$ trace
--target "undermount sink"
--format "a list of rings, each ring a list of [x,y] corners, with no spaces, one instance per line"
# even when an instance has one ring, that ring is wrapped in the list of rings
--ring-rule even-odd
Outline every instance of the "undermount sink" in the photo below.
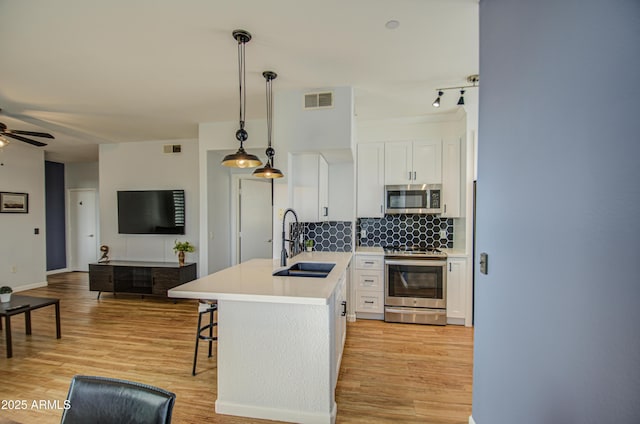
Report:
[[[326,278],[336,264],[332,263],[308,262],[298,262],[283,270],[277,271],[272,274],[274,276],[305,277],[320,278]]]

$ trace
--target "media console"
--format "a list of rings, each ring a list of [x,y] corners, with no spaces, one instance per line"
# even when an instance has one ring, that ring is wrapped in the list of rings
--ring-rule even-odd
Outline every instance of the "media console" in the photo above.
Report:
[[[90,291],[98,291],[98,300],[102,292],[125,293],[160,296],[167,297],[167,291],[172,288],[195,279],[197,275],[197,263],[187,263],[181,267],[177,262],[153,262],[113,260],[105,263],[95,263],[89,264],[89,285]]]

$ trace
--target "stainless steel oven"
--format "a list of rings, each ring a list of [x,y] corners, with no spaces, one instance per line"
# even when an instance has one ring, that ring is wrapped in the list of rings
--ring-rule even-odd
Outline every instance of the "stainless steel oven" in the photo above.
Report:
[[[446,254],[439,252],[427,253],[399,253],[386,253],[385,258],[385,321],[392,322],[446,325]]]

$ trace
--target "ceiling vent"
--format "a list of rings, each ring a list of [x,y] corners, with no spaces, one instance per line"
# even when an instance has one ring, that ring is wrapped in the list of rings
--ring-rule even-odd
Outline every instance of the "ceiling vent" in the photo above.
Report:
[[[163,152],[166,153],[181,153],[181,145],[177,144],[173,145],[164,145],[163,148]]]
[[[333,92],[318,92],[316,93],[308,93],[304,95],[304,110],[318,109],[329,108],[333,107]]]

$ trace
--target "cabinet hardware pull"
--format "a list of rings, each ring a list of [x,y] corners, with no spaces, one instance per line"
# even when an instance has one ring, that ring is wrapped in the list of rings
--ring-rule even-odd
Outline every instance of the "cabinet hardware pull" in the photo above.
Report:
[[[453,264],[449,263],[449,272],[453,271],[452,270],[452,265]]]
[[[324,212],[323,212],[325,217],[328,216],[328,207],[323,207]]]
[[[363,281],[367,282],[371,282],[372,283],[375,281],[372,279],[366,279]]]
[[[444,204],[444,213],[446,213],[446,208],[447,210],[446,205],[446,204]]]
[[[381,203],[380,207],[380,211],[382,214],[383,210],[383,206]]]
[[[408,172],[409,176],[409,180],[412,180],[412,172],[410,171]]]
[[[346,316],[347,310],[347,303],[346,301],[342,301],[341,304],[343,308],[341,315],[342,316]]]
[[[370,304],[374,304],[374,301],[366,301],[363,303]]]
[[[415,170],[413,173],[413,179],[416,180],[417,178],[417,173]]]

